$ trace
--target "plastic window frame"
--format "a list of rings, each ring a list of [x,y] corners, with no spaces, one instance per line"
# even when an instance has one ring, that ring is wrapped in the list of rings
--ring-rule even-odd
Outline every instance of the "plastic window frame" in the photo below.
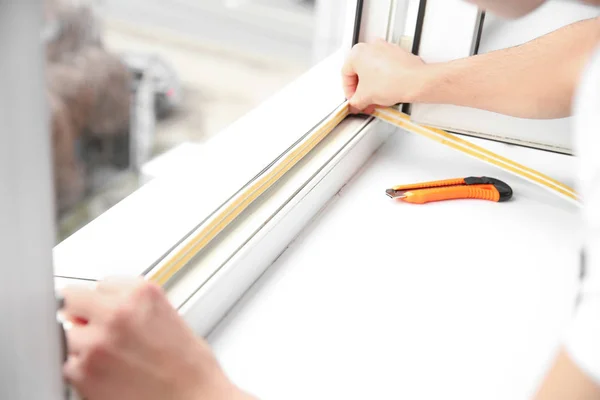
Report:
[[[357,0],[349,0],[345,39],[341,48],[239,120],[228,127],[189,158],[171,168],[169,173],[150,182],[55,247],[54,251],[55,273],[57,277],[94,280],[117,274],[142,275],[171,250],[184,236],[280,155],[288,150],[292,144],[343,102],[343,95],[338,83],[328,78],[342,61],[345,53],[351,48]],[[309,103],[304,100],[320,89],[320,95]],[[111,234],[115,226],[122,227]]]
[[[86,275],[90,266],[97,268],[98,278],[111,273],[110,257],[127,265],[141,262],[137,255],[153,250],[152,237],[167,229],[161,224],[174,215],[168,214],[161,220],[146,221],[147,214],[136,212],[139,206],[156,213],[161,200],[190,196],[187,204],[193,206],[198,194],[185,188],[192,184],[201,185],[193,172],[174,171],[173,175],[147,185],[54,249],[51,161],[48,106],[44,100],[43,50],[37,29],[42,26],[42,2],[15,2],[0,0],[0,29],[8,34],[0,35],[4,56],[0,61],[0,80],[7,93],[19,93],[1,98],[0,117],[6,132],[19,133],[1,135],[0,184],[7,196],[0,196],[1,229],[6,239],[2,241],[3,267],[6,276],[2,292],[6,323],[0,329],[7,351],[1,362],[10,373],[2,390],[13,400],[24,400],[43,396],[55,400],[64,398],[59,332],[56,319],[55,289],[69,283],[91,283],[95,280]],[[196,284],[191,280],[194,293],[178,308],[199,334],[206,333],[284,248],[302,228],[384,141],[391,127],[369,119],[354,118],[345,121],[274,190],[277,195],[262,199],[270,204],[260,229],[250,229],[251,235],[243,237],[248,229],[234,229],[243,235],[225,235],[245,243],[209,280]],[[206,147],[207,160],[217,162],[227,177],[234,177],[246,183],[244,174],[254,171],[230,171],[226,158],[210,158],[212,152],[220,148],[229,150],[227,155],[261,168],[267,154],[243,151],[249,132],[272,132],[291,131],[290,136],[270,136],[276,156],[299,136],[311,128],[343,101],[338,78],[344,55],[343,49],[319,65],[223,133]],[[364,25],[359,34],[360,41],[384,35],[392,1],[367,0],[361,9]],[[317,90],[318,105],[308,107],[299,95],[307,93],[302,90]],[[220,196],[235,191],[235,181],[219,186],[219,179],[212,177],[216,188],[226,187],[228,193],[215,194],[211,201],[218,202]],[[176,302],[181,290],[175,292],[167,287],[167,293]],[[285,111],[276,107],[281,101],[290,101]],[[249,227],[248,214],[237,222]],[[113,239],[124,231],[121,244]],[[177,235],[177,229],[169,225],[170,235]],[[51,261],[54,255],[54,283]],[[35,379],[36,385],[26,384]]]
[[[398,15],[392,20],[393,11],[406,9],[407,0],[349,0],[348,15],[343,47],[246,116],[228,128],[205,146],[202,158],[151,182],[56,247],[54,253],[56,286],[75,281],[92,281],[115,275],[145,275],[155,264],[153,260],[167,254],[194,226],[269,163],[344,101],[338,75],[345,57],[355,40],[366,41],[379,37],[392,38],[391,25],[403,21]],[[199,334],[206,334],[282,251],[302,228],[386,139],[393,128],[372,119],[352,118],[339,125],[326,141],[315,149],[263,198],[258,201],[204,251],[195,258],[188,269],[165,286],[169,297]],[[184,199],[176,213],[166,213],[160,206],[174,198]],[[268,143],[268,149],[262,152],[247,152],[252,143]],[[217,175],[195,174],[199,170],[221,171]],[[150,211],[160,214],[162,218],[147,219]],[[232,168],[231,160],[236,160],[237,168]],[[277,230],[286,234],[274,235]]]

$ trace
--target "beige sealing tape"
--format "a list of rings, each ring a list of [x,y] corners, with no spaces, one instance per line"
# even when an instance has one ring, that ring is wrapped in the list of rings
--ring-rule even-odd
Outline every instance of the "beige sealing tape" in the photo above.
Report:
[[[290,151],[267,169],[256,179],[218,210],[190,235],[189,239],[176,248],[168,257],[148,274],[147,278],[163,286],[177,273],[214,238],[221,232],[255,200],[273,185],[326,137],[341,121],[349,115],[348,103],[346,101],[312,131]],[[379,108],[374,111],[373,116],[410,132],[424,136],[480,160],[493,165],[545,188],[570,201],[579,204],[578,196],[573,189],[541,173],[471,143],[445,131],[427,127],[411,122],[409,116],[393,108]]]

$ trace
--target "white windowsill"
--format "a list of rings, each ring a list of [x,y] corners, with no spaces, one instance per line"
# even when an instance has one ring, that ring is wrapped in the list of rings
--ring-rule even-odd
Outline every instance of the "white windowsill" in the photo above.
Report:
[[[261,398],[312,399],[343,399],[386,398],[429,399],[447,398],[504,400],[530,398],[551,360],[563,327],[569,319],[577,289],[579,229],[577,208],[543,189],[416,135],[398,134],[388,141],[363,169],[289,247],[208,337],[222,364],[234,382]],[[465,176],[486,175],[504,180],[515,189],[515,200],[504,204],[475,201],[445,202],[421,206],[397,203],[385,197],[384,190],[391,185]],[[468,139],[564,181],[572,183],[576,166],[574,158],[475,139]]]
[[[206,335],[250,286],[278,257],[298,234],[362,166],[395,128],[378,121],[366,125],[359,119],[345,121],[323,145],[304,160],[273,188],[265,199],[250,207],[239,220],[231,226],[190,264],[187,272],[167,286],[170,298],[198,334]],[[348,143],[340,149],[339,142]]]
[[[168,286],[170,298],[177,307],[181,307],[200,287],[200,283],[207,281],[259,232],[263,231],[265,227],[273,218],[277,218],[283,207],[297,196],[323,168],[327,168],[331,161],[344,147],[341,143],[348,143],[368,125],[368,120],[362,116],[344,120],[315,150],[311,152],[270,189],[266,195],[258,199],[229,226],[204,250],[189,263],[180,278],[175,278]],[[296,226],[289,226],[290,230],[303,229],[304,223],[300,223]],[[322,200],[326,203],[329,199],[326,195]]]

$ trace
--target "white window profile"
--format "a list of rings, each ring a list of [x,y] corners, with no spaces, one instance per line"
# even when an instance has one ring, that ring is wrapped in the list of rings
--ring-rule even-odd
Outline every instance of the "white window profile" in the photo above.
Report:
[[[375,0],[363,1],[349,0],[343,46],[338,51],[203,147],[200,156],[176,165],[54,248],[55,288],[75,282],[89,282],[111,275],[144,275],[192,230],[263,171],[275,159],[283,154],[344,102],[339,73],[345,56],[358,32],[361,40],[389,36],[392,10],[396,2]],[[9,91],[24,96],[5,99],[2,116],[5,129],[18,134],[1,135],[5,157],[0,157],[2,193],[8,194],[0,199],[4,236],[11,239],[4,243],[5,267],[10,273],[4,289],[7,322],[1,329],[5,344],[10,346],[2,360],[10,380],[3,388],[11,399],[20,400],[46,396],[54,400],[62,399],[61,359],[52,282],[52,183],[50,169],[51,142],[45,116],[42,49],[36,28],[41,25],[41,3],[0,1],[2,40],[5,55],[0,62],[1,80]],[[308,222],[382,143],[393,128],[370,118],[352,117],[342,123],[242,215],[180,274],[165,285],[168,295],[199,334],[206,334],[212,327]],[[40,384],[32,386],[20,381],[24,376]],[[357,15],[361,15],[362,30],[355,31]],[[30,332],[46,332],[43,340]],[[22,315],[35,315],[33,321]]]
[[[20,400],[43,398],[50,400],[64,400],[61,353],[52,278],[51,247],[54,242],[52,210],[51,143],[46,123],[48,108],[44,100],[42,67],[43,61],[39,37],[42,15],[41,2],[27,2],[0,1],[0,85],[7,95],[0,98],[0,122],[2,129],[0,137],[0,229],[3,279],[0,285],[1,312],[3,319],[0,329],[0,383],[2,398]]]
[[[343,92],[337,78],[345,52],[349,51],[355,24],[354,18],[357,2],[350,0],[347,5],[347,17],[341,16],[345,23],[344,42],[340,49],[203,146],[198,146],[186,158],[169,160],[167,168],[160,168],[166,175],[146,185],[56,247],[54,251],[55,274],[60,277],[84,279],[97,279],[116,274],[142,274],[148,270],[189,232],[293,144],[297,140],[343,102]]]
[[[339,82],[330,78],[338,71],[344,53],[338,52],[324,61],[200,148],[187,156],[172,161],[166,173],[146,185],[58,245],[54,251],[56,275],[69,278],[98,279],[117,274],[142,275],[184,237],[300,138],[343,102],[343,94]]]
[[[404,26],[408,1],[347,1],[343,44],[341,48],[204,146],[188,146],[179,153],[165,156],[146,169],[155,179],[59,245],[54,249],[55,271],[58,285],[75,280],[95,280],[114,275],[146,275],[185,240],[187,236],[278,157],[288,151],[300,137],[313,128],[344,101],[340,78],[341,67],[357,33],[360,42],[380,37],[391,39],[397,24]],[[393,128],[375,120],[353,117],[338,126],[326,139],[235,221],[206,248],[196,255],[188,266],[167,283],[166,288],[171,299],[200,334],[206,334],[237,299],[270,264],[320,208],[334,195],[385,139]],[[356,15],[361,17],[360,32],[356,32]]]
[[[479,53],[484,53],[521,44],[571,23],[599,15],[596,8],[566,1],[551,1],[526,17],[512,21],[504,20],[487,13],[483,25],[480,39],[478,35],[479,11],[476,7],[461,0],[428,0],[419,54],[427,62],[442,62],[471,56],[475,43],[479,40]],[[510,117],[491,112],[450,105],[424,104],[413,104],[411,116],[415,122],[470,135],[564,153],[572,153],[571,135],[569,118],[553,120],[532,120]]]

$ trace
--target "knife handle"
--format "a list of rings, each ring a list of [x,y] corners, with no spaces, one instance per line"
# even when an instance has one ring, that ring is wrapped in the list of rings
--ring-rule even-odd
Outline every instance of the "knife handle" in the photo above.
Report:
[[[478,185],[464,186],[446,187],[409,191],[404,194],[405,198],[401,199],[405,202],[416,204],[422,204],[439,201],[465,199],[476,199],[497,202],[500,200],[500,194],[494,185]]]

